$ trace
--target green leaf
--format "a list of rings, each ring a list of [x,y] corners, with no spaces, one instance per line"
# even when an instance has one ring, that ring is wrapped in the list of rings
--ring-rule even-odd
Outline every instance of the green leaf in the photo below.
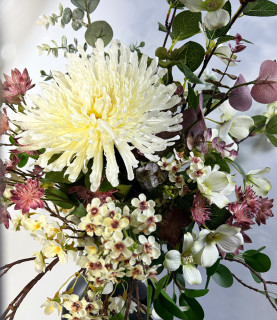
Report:
[[[203,289],[197,290],[191,289],[187,289],[185,290],[185,294],[187,297],[194,298],[201,297],[205,295],[209,292],[209,289]]]
[[[71,20],[72,16],[72,12],[70,8],[65,8],[63,12],[62,18],[62,22],[65,24],[68,24]]]
[[[259,252],[255,254],[250,256],[248,255],[243,255],[245,262],[256,271],[259,272],[267,272],[271,267],[271,261],[269,257],[265,254]]]
[[[219,209],[216,205],[212,204],[211,207],[211,209],[212,215],[208,216],[210,217],[210,220],[206,220],[205,223],[208,228],[212,230],[214,230],[221,225],[225,223],[227,219],[231,216],[230,212],[225,208]]]
[[[109,319],[111,320],[123,320],[124,319],[124,315],[121,313],[115,315],[111,318]]]
[[[225,173],[230,173],[230,169],[228,164],[225,159],[222,158],[221,154],[215,152],[211,152],[213,153],[207,154],[205,161],[205,165],[209,165],[213,166],[217,164],[219,165],[220,169],[220,171],[227,172]]]
[[[183,293],[182,293],[179,298],[179,304],[182,306],[189,306],[189,307],[188,311],[184,312],[184,313],[187,317],[190,320],[200,320],[204,319],[204,313],[203,309],[197,300],[193,298],[188,297]]]
[[[203,47],[199,44],[195,42],[191,41],[190,41],[178,49],[182,49],[178,57],[178,60],[182,60],[185,65],[193,72],[200,66],[203,60],[205,55],[205,51]],[[178,68],[182,71],[182,66],[179,62],[179,64],[177,64]]]
[[[17,166],[20,168],[24,167],[27,163],[29,158],[29,156],[25,153],[23,153],[19,156],[20,160],[20,161]]]
[[[277,114],[273,116],[269,121],[266,126],[265,131],[266,134],[277,134]]]
[[[168,274],[166,275],[157,282],[159,283],[157,283],[154,295],[154,300],[158,298],[159,295],[165,284],[168,277]]]
[[[253,126],[250,130],[252,133],[259,133],[263,128],[267,120],[267,117],[260,115],[255,115],[257,116],[253,116],[252,118],[254,122],[254,127]],[[255,127],[257,128],[253,130],[253,128]]]
[[[71,213],[72,214],[78,217],[83,217],[87,215],[87,212],[83,204],[81,203],[80,202],[79,206],[74,209]]]
[[[168,311],[163,302],[158,299],[157,299],[153,301],[154,308],[156,312],[162,319],[167,320],[173,320],[173,315]]]
[[[192,83],[199,84],[203,84],[203,83],[189,68],[185,65],[183,61],[181,61],[180,64],[180,68],[179,68],[184,74],[188,80],[189,81]]]
[[[207,276],[211,277],[217,270],[220,263],[220,259],[219,259],[210,267],[206,268],[206,270]]]
[[[147,288],[147,320],[149,320],[150,310],[152,302],[152,297],[153,289],[151,285],[148,285]]]
[[[197,109],[199,101],[198,96],[197,97],[190,83],[188,83],[188,106],[189,108],[193,108],[195,110]]]
[[[259,0],[252,3],[248,3],[246,7],[244,8],[243,12],[245,15],[252,16],[258,16],[262,17],[271,16],[276,16],[277,14],[277,4],[267,0]]]
[[[155,57],[156,55],[159,59],[164,60],[171,60],[171,56],[170,55],[165,47],[158,47],[155,52]]]
[[[182,311],[180,309],[174,301],[174,300],[170,298],[166,292],[162,291],[161,291],[158,297],[158,299],[154,300],[154,308],[158,315],[161,316],[158,312],[156,308],[155,302],[158,301],[160,302],[163,307],[163,309],[170,313],[170,314],[179,318],[180,319],[188,320],[189,319],[186,314]]]
[[[266,134],[267,137],[272,144],[276,147],[277,147],[277,139],[274,135]]]
[[[86,11],[86,1],[87,3],[89,13],[92,13],[97,7],[100,1],[101,0],[71,0],[71,3],[77,7],[85,11]]]
[[[233,283],[233,277],[229,269],[225,266],[221,264],[220,263],[216,271],[212,276],[213,280],[220,286],[226,288],[231,287]]]
[[[69,184],[71,183],[64,175],[66,169],[64,169],[64,170],[56,172],[53,171],[49,172],[46,173],[44,179],[43,177],[43,181],[47,182],[58,183],[65,183]]]
[[[251,271],[250,270],[251,275],[253,278],[255,282],[259,283],[263,282],[259,279],[261,278],[259,278]]]
[[[158,30],[163,32],[167,32],[167,29],[162,23],[158,22],[159,27]]]
[[[111,27],[106,21],[100,20],[101,21],[96,21],[90,24],[87,29],[85,34],[85,38],[87,43],[92,46],[94,46],[98,38],[102,39],[104,43],[104,46],[107,46],[109,44],[113,37],[113,31]]]
[[[241,166],[237,162],[232,160],[228,158],[225,158],[225,159],[227,162],[232,164],[238,171],[242,176],[245,182],[247,179],[245,172]]]
[[[251,256],[262,251],[267,247],[265,246],[262,247],[258,249],[257,250],[253,249],[248,250],[243,253],[243,256]]]
[[[186,287],[186,284],[184,279],[183,272],[182,274],[178,273],[177,272],[176,279],[176,280],[181,287],[184,288]]]
[[[61,207],[61,208],[70,209],[72,208],[74,204],[73,204],[66,194],[59,190],[55,189],[48,189],[44,191],[47,197],[47,201],[48,200]]]
[[[172,26],[172,30],[171,37],[173,39],[183,40],[188,38],[200,32],[199,23],[201,23],[201,12],[182,11],[182,12],[177,15],[174,19]]]
[[[125,185],[121,184],[117,186],[116,189],[118,190],[117,195],[118,196],[124,198],[126,197],[130,190],[132,186],[133,185]]]

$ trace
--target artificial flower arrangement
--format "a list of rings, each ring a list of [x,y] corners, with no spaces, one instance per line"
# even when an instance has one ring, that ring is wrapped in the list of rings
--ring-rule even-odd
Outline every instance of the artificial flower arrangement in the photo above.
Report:
[[[267,286],[276,282],[266,281],[261,274],[270,270],[270,258],[262,252],[263,248],[247,250],[247,245],[251,240],[247,232],[253,224],[266,224],[267,219],[273,217],[273,200],[265,197],[271,187],[270,181],[263,177],[270,169],[257,169],[246,173],[236,160],[241,143],[255,135],[265,134],[270,143],[277,147],[277,62],[268,59],[257,67],[257,78],[247,82],[243,75],[230,74],[228,69],[237,63],[241,51],[246,50],[248,41],[239,34],[232,34],[232,26],[240,16],[277,16],[277,4],[267,0],[241,0],[232,5],[238,9],[233,16],[231,2],[224,0],[167,0],[169,8],[164,25],[159,22],[159,30],[165,33],[164,45],[156,50],[154,58],[141,53],[144,43],[127,45],[113,39],[112,27],[106,21],[91,21],[91,14],[97,7],[100,0],[70,0],[75,9],[59,5],[59,13],[48,17],[43,14],[38,22],[46,27],[60,23],[62,27],[70,23],[75,31],[85,31],[85,44],[68,44],[64,35],[60,46],[54,41],[54,47],[44,44],[38,47],[40,52],[58,56],[61,49],[66,53],[67,73],[52,70],[49,74],[42,70],[41,95],[31,95],[33,85],[26,68],[22,73],[14,68],[1,84],[1,136],[7,136],[7,143],[0,144],[9,148],[10,158],[0,163],[1,195],[0,221],[8,229],[11,224],[15,231],[26,230],[41,244],[41,250],[33,253],[33,257],[17,261],[16,265],[32,259],[38,275],[24,288],[3,313],[1,319],[14,319],[17,309],[33,286],[59,263],[66,264],[69,258],[75,260],[78,270],[71,285],[62,287],[43,303],[44,313],[49,314],[56,309],[63,319],[85,320],[154,319],[204,319],[204,312],[197,298],[208,294],[210,278],[223,287],[231,287],[234,278],[246,287],[262,293],[277,312],[276,299]],[[256,289],[236,277],[225,265],[226,260],[239,263],[248,269],[256,282],[261,284],[264,289]],[[266,112],[250,117],[245,115],[235,116],[236,111],[244,112],[250,109],[253,99],[262,104],[268,104]],[[216,76],[206,73],[210,60],[220,58],[226,65],[224,70],[214,69]],[[221,111],[221,118],[216,127],[208,128],[206,121],[217,108]],[[138,286],[142,281],[145,285],[148,295],[142,303]],[[203,34],[205,46],[188,39],[199,33]],[[75,287],[81,278],[86,283],[81,294],[76,294]],[[174,81],[174,72],[178,69],[183,74],[184,82]],[[2,276],[16,263],[2,266]],[[168,288],[171,283],[175,287],[173,295]],[[237,183],[237,176],[242,177],[242,186]],[[199,272],[206,269],[205,277]]]

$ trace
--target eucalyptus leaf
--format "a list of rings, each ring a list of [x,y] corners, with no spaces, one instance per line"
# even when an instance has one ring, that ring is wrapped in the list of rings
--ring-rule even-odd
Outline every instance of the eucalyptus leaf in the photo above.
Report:
[[[182,60],[185,65],[193,72],[200,66],[203,60],[205,55],[205,51],[203,47],[199,44],[195,42],[191,41],[190,41],[185,44],[185,45],[181,47],[180,53],[178,57],[178,60]],[[182,71],[182,66],[180,62],[179,64],[177,64],[178,68]]]
[[[62,18],[62,22],[65,24],[67,24],[71,21],[72,15],[72,10],[69,8],[65,8],[63,12]]]
[[[188,80],[189,81],[192,83],[199,84],[203,84],[203,83],[189,68],[185,65],[183,61],[181,61],[179,66],[180,66],[179,68],[184,74]]]
[[[172,26],[172,30],[171,37],[173,39],[179,40],[183,40],[188,38],[200,32],[199,23],[201,23],[201,12],[182,11],[182,12],[177,15],[174,19]]]
[[[71,0],[71,3],[77,7],[83,10],[84,12],[88,8],[89,13],[92,13],[97,7],[100,1],[101,0]]]
[[[85,36],[86,41],[89,45],[94,46],[97,40],[98,39],[102,39],[104,43],[104,46],[107,46],[109,44],[113,37],[113,31],[111,27],[106,21],[101,20],[93,22],[89,25],[86,31]]]
[[[73,10],[72,14],[72,18],[78,20],[82,20],[84,16],[84,11],[78,8],[77,8]]]

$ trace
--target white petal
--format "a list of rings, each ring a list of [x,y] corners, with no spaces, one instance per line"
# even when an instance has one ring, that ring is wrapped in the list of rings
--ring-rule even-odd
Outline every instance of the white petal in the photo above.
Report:
[[[215,244],[209,244],[203,249],[201,257],[201,265],[206,268],[211,266],[215,263],[219,256],[219,253],[217,248]]]
[[[228,225],[229,224],[222,224],[224,225],[220,225],[215,231],[215,233],[220,233],[231,236],[237,234],[239,231],[240,233],[241,228]]]
[[[202,278],[199,270],[192,264],[185,264],[187,265],[183,265],[183,274],[185,279],[188,283],[192,285],[196,284],[200,284],[202,282]]]
[[[191,234],[192,233],[187,232],[189,233],[184,234],[183,243],[183,252],[190,252],[193,245],[193,238]]]
[[[241,233],[237,233],[236,235],[232,236],[226,236],[221,239],[220,240],[217,244],[218,248],[222,251],[227,253],[231,253],[235,251],[239,246],[243,245],[244,242],[243,237]]]
[[[163,264],[165,268],[169,270],[170,271],[174,271],[178,269],[180,267],[181,263],[181,255],[179,251],[175,250],[170,250],[172,251],[167,252],[165,256],[165,260]]]
[[[249,131],[252,126],[254,126],[254,122],[252,118],[247,116],[239,116],[235,118],[234,118],[232,122],[232,124],[229,131],[232,136],[238,139],[243,139],[249,135]]]
[[[204,23],[207,29],[211,30],[215,30],[222,27],[227,25],[228,24],[230,20],[230,16],[228,12],[227,11],[223,9],[220,9],[215,11],[209,12],[207,13],[204,19]]]

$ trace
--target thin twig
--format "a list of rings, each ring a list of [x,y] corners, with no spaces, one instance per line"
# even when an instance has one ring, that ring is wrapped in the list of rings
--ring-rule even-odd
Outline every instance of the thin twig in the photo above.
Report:
[[[29,257],[31,258],[27,258],[15,261],[11,263],[5,265],[0,268],[0,270],[2,270],[7,269],[2,273],[0,274],[0,278],[12,268],[13,266],[21,263],[30,261],[35,260],[35,257]]]
[[[59,260],[57,256],[50,264],[46,267],[45,272],[42,272],[39,274],[26,285],[9,305],[2,315],[1,316],[0,320],[5,320],[10,319],[10,320],[14,319],[15,314],[20,305],[26,296],[35,285],[47,272],[52,270],[52,268],[56,265]]]
[[[234,274],[232,272],[232,276],[240,283],[244,286],[250,289],[260,293],[261,292],[260,290],[245,283]]]
[[[260,274],[253,269],[253,268],[243,261],[236,258],[226,258],[224,259],[232,262],[233,261],[239,263],[243,265],[247,268],[260,279],[263,284],[264,288],[265,295],[266,297],[269,301],[273,308],[277,311],[277,306],[273,302],[268,292],[267,285],[267,283]]]
[[[163,45],[163,47],[165,47],[169,36],[172,25],[176,14],[177,9],[175,6],[171,20],[167,28],[167,31],[165,39]]]
[[[143,304],[140,302],[139,301],[139,305],[142,310],[146,313],[147,313],[147,307]],[[135,302],[136,303],[137,303],[137,299],[133,297],[132,298],[131,300]],[[149,316],[149,320],[152,320],[152,318],[150,314]]]

